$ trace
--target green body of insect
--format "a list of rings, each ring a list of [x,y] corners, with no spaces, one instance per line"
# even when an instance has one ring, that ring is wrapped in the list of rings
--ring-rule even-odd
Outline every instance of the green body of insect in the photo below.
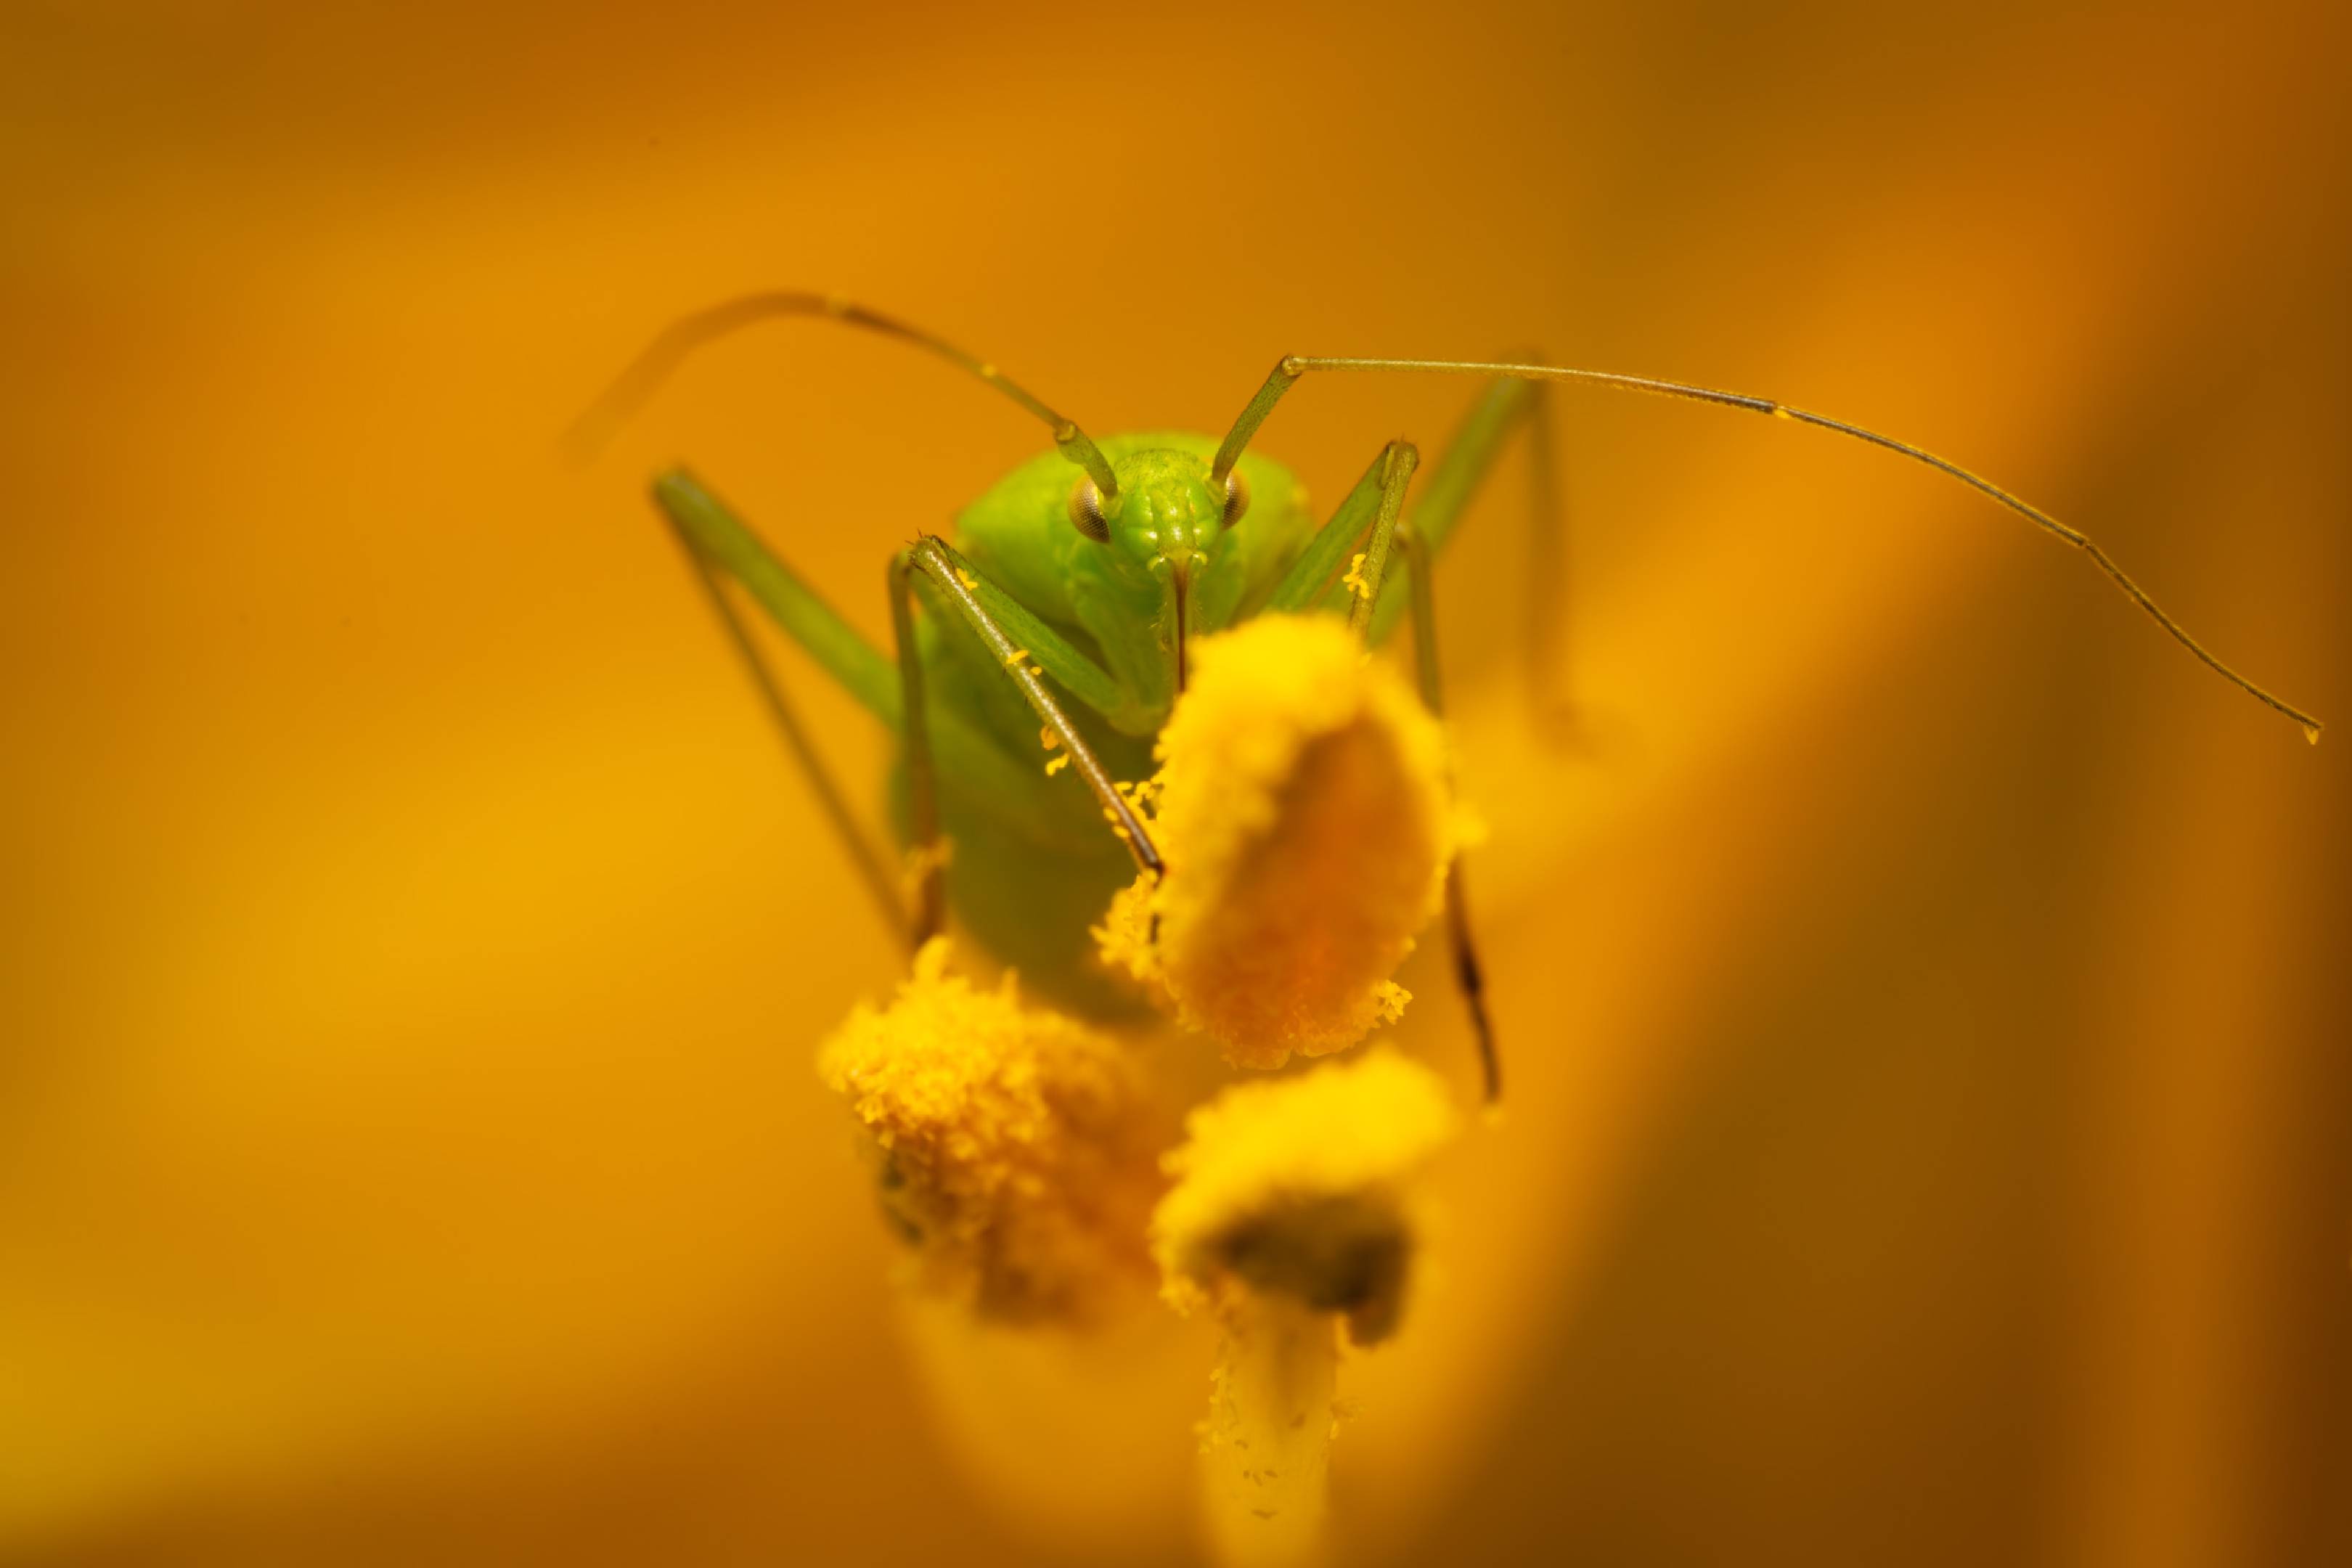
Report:
[[[919,942],[942,925],[941,840],[954,849],[946,884],[969,931],[1041,990],[1098,1015],[1135,1006],[1093,966],[1089,929],[1134,864],[1154,877],[1163,870],[1145,824],[1118,786],[1151,773],[1151,741],[1185,686],[1188,641],[1257,614],[1345,611],[1360,638],[1376,645],[1411,607],[1421,695],[1434,712],[1442,697],[1429,596],[1429,568],[1509,436],[1524,428],[1536,456],[1538,562],[1557,560],[1544,389],[1564,384],[1644,393],[1769,416],[1864,442],[1941,471],[2084,553],[2130,598],[2213,671],[2318,736],[2319,721],[2239,676],[2197,643],[2085,536],[1987,480],[1906,442],[1769,399],[1641,377],[1538,364],[1292,357],[1281,360],[1223,439],[1171,433],[1094,440],[989,364],[917,329],[831,296],[784,292],[748,296],[683,320],[655,342],[574,433],[590,447],[695,347],[750,323],[779,317],[820,317],[910,343],[959,365],[1047,423],[1058,450],[1018,468],[958,518],[953,542],[922,533],[890,565],[896,658],[885,655],[842,620],[692,477],[674,470],[656,482],[655,494],[879,903]],[[1326,522],[1317,525],[1292,475],[1245,448],[1276,404],[1309,371],[1475,374],[1489,383],[1420,485],[1410,519],[1403,508],[1419,460],[1410,442],[1389,442]],[[730,604],[730,579],[900,739],[891,819],[916,859],[916,910],[905,915],[893,858],[873,849]],[[1494,1090],[1496,1081],[1457,867],[1447,886],[1449,934]],[[1534,637],[1541,682],[1560,596],[1554,583]]]
[[[1350,595],[1328,581],[1344,560],[1329,548],[1293,578],[1318,531],[1303,488],[1285,467],[1252,453],[1239,458],[1227,482],[1212,480],[1216,438],[1191,433],[1107,437],[1097,444],[1117,479],[1118,506],[1105,517],[1097,492],[1056,455],[1045,454],[1014,470],[957,516],[950,542],[961,577],[1005,613],[1013,651],[1057,685],[1090,666],[1105,679],[1075,680],[1063,712],[1088,754],[1116,781],[1138,782],[1152,773],[1151,743],[1182,685],[1187,644],[1261,611],[1290,583],[1289,609],[1339,608]],[[1090,931],[1135,862],[1014,679],[1023,670],[955,611],[938,582],[916,573],[911,591],[928,613],[913,626],[937,770],[938,824],[953,850],[946,885],[957,917],[975,938],[1043,993],[1098,1016],[1133,1012],[1139,1002],[1093,963]],[[656,497],[697,546],[726,565],[884,721],[903,730],[904,689],[887,658],[823,607],[690,476],[675,471],[657,481]],[[891,818],[902,847],[917,841],[905,753],[893,772]],[[1498,427],[1526,399],[1516,387],[1478,425]],[[1378,490],[1366,484],[1343,527],[1370,519]]]
[[[1265,599],[1316,528],[1296,480],[1274,461],[1250,457],[1236,470],[1254,500],[1228,527],[1223,487],[1209,487],[1213,437],[1163,434],[1106,437],[1098,444],[1118,474],[1122,504],[1099,542],[1072,522],[1073,472],[1050,453],[1014,470],[957,517],[953,540],[976,577],[1001,589],[1114,676],[1127,700],[1104,713],[1077,703],[1066,710],[1094,753],[1118,781],[1140,781],[1151,773],[1150,743],[1177,695],[1177,660],[1186,640],[1223,628]],[[927,672],[942,708],[966,714],[1013,766],[1019,795],[965,788],[945,769],[939,787],[943,826],[955,856],[947,887],[958,917],[980,942],[1049,994],[1098,1014],[1132,1006],[1132,993],[1108,983],[1091,962],[1089,930],[1134,867],[1073,769],[1045,770],[1061,752],[1043,745],[1043,728],[996,656],[963,621],[938,605],[934,590],[922,637]]]

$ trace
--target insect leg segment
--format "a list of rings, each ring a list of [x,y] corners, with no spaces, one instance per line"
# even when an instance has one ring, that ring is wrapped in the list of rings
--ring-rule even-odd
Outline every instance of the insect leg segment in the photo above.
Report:
[[[1045,729],[1053,732],[1076,770],[1087,783],[1140,869],[1159,878],[1164,867],[1146,827],[1029,662],[1040,651],[1013,641],[981,592],[984,585],[944,541],[925,533],[898,558],[908,569],[924,574],[946,605],[970,626],[1018,688]],[[1058,637],[1046,633],[1067,658],[1090,667],[1092,662]],[[998,603],[1011,606],[1010,599],[991,590]],[[1039,632],[1046,628],[1022,611]]]
[[[900,682],[901,742],[908,784],[909,853],[914,873],[914,917],[907,928],[916,951],[945,929],[945,910],[935,762],[928,715],[921,649],[915,636],[910,574],[914,569],[907,552],[893,557],[887,572],[888,595]]]
[[[858,876],[890,929],[906,927],[906,916],[878,844],[851,814],[842,788],[776,679],[776,674],[727,598],[727,589],[688,532],[674,521],[670,527],[710,603],[710,609],[742,660],[761,704],[816,795],[816,802],[858,869]]]
[[[1412,510],[1411,524],[1424,554],[1433,556],[1444,550],[1456,523],[1497,466],[1505,447],[1522,426],[1541,429],[1545,389],[1542,384],[1503,378],[1485,385],[1423,477]],[[1384,593],[1374,626],[1383,635],[1405,610],[1406,589],[1402,583]]]
[[[1470,1018],[1480,1058],[1486,1100],[1491,1105],[1499,1100],[1501,1083],[1499,1058],[1486,998],[1484,975],[1469,916],[1461,855],[1458,849],[1445,879],[1444,910],[1456,982]],[[1416,524],[1407,523],[1396,530],[1396,541],[1411,604],[1416,680],[1421,699],[1433,716],[1443,717],[1443,688],[1437,647],[1430,564],[1433,550],[1420,535]]]
[[[1284,394],[1309,370],[1435,374],[1500,377],[1638,392],[1744,411],[1819,428],[1887,450],[1950,477],[2084,554],[2115,585],[2201,662],[2233,686],[2302,726],[2308,740],[2317,742],[2322,722],[2246,679],[2210,652],[2158,605],[2094,541],[1995,483],[1914,444],[1833,417],[1793,407],[1771,399],[1648,377],[1539,364],[1292,355],[1278,362],[1223,441],[1213,465],[1213,477],[1221,482]]]
[[[1118,679],[1008,594],[978,574],[961,552],[935,536],[925,536],[982,609],[1003,631],[1014,647],[1025,650],[1033,662],[1072,696],[1115,724],[1137,720],[1140,705]]]
[[[1539,721],[1553,736],[1572,741],[1586,734],[1576,700],[1570,691],[1568,635],[1572,620],[1574,585],[1556,437],[1549,417],[1550,389],[1543,383],[1502,383],[1530,391],[1528,418],[1530,496],[1530,556],[1527,613],[1528,689]]]
[[[658,508],[688,552],[727,634],[747,663],[756,686],[894,932],[922,936],[936,929],[936,832],[917,831],[918,865],[930,868],[930,879],[915,889],[928,911],[909,920],[888,855],[859,829],[769,666],[730,602],[722,579],[730,578],[752,597],[781,629],[877,719],[894,730],[901,727],[906,698],[905,672],[848,625],[690,474],[675,469],[657,479],[652,492]],[[929,770],[909,760],[909,773],[918,781],[933,778],[940,765],[1021,822],[1025,832],[1051,831],[1034,805],[1034,779],[952,713],[927,713],[919,730]]]
[[[743,586],[778,625],[868,710],[889,724],[898,722],[899,700],[890,662],[793,573],[738,519],[686,470],[675,468],[656,479],[652,494],[658,507],[698,556]]]
[[[1529,460],[1528,606],[1526,625],[1529,689],[1540,721],[1554,737],[1571,741],[1582,733],[1576,705],[1566,690],[1570,579],[1568,540],[1555,435],[1549,416],[1552,388],[1545,382],[1506,377],[1487,384],[1423,477],[1407,521],[1424,559],[1433,559],[1444,547],[1462,514],[1480,492],[1513,437],[1524,432]],[[1373,611],[1369,640],[1375,646],[1385,643],[1408,608],[1408,585],[1400,580],[1385,587]]]
[[[1419,451],[1412,443],[1402,440],[1391,443],[1384,454],[1379,510],[1363,561],[1352,574],[1355,599],[1349,609],[1349,625],[1360,639],[1368,637],[1371,616],[1385,580],[1388,563],[1400,521],[1405,493],[1419,462]]]
[[[736,649],[766,710],[814,793],[822,809],[888,926],[903,930],[906,919],[898,891],[887,868],[887,858],[872,834],[853,816],[844,793],[792,706],[765,656],[739,616],[716,570],[685,523],[665,504],[664,514],[730,645]]]
[[[871,713],[895,731],[901,721],[902,681],[891,660],[840,616],[719,500],[684,470],[672,470],[656,480],[653,493],[660,509],[713,569],[736,581],[785,633]],[[930,714],[929,731],[934,752],[948,771],[1018,818],[1025,832],[1051,833],[1053,823],[1026,804],[1033,796],[1025,772],[953,713]]]
[[[1384,574],[1390,539],[1393,537],[1406,487],[1418,465],[1418,449],[1402,438],[1384,447],[1331,516],[1286,573],[1263,607],[1265,613],[1291,614],[1303,613],[1325,602],[1370,522],[1381,557],[1379,569]],[[1358,582],[1367,582],[1373,570],[1372,551],[1368,548],[1364,564],[1349,574]],[[1356,602],[1368,605],[1375,602],[1371,592],[1358,594],[1353,582],[1347,588]]]
[[[1384,447],[1283,575],[1261,609],[1264,614],[1301,614],[1320,603],[1326,596],[1377,505],[1381,480],[1388,467],[1388,450]]]

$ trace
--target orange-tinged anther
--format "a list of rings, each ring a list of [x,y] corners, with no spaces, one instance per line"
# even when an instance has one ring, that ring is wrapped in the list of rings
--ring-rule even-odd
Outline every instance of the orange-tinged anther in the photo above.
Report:
[[[1126,1055],[1116,1043],[1051,1010],[1022,1004],[1012,975],[988,989],[949,973],[950,948],[944,937],[928,943],[887,1006],[859,1005],[819,1052],[820,1077],[848,1100],[865,1131],[886,1213],[912,1248],[918,1285],[968,1305],[981,1317],[1019,1323],[1083,1323],[1098,1318],[1149,1280],[1151,1267],[1142,1239],[1143,1220],[1160,1184],[1154,1168],[1155,1122]]]
[[[1168,868],[1156,888],[1139,884],[1116,901],[1097,935],[1108,962],[1164,990],[1181,1023],[1216,1037],[1234,1064],[1261,1068],[1345,1047],[1401,1012],[1407,996],[1391,977],[1438,908],[1456,837],[1441,729],[1396,673],[1366,656],[1339,620],[1319,616],[1265,616],[1196,644],[1195,676],[1160,738],[1160,788],[1151,830]]]

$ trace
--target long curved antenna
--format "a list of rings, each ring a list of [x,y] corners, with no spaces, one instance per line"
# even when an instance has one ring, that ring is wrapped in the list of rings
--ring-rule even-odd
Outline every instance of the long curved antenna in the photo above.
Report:
[[[1097,447],[1081,428],[985,362],[934,335],[835,295],[782,290],[751,293],[683,317],[664,330],[566,432],[563,447],[576,463],[593,458],[692,352],[746,326],[778,317],[821,316],[916,345],[955,364],[994,387],[1050,426],[1061,455],[1088,472],[1108,507],[1119,494],[1112,470]]]
[[[2000,487],[1919,447],[1836,418],[1792,407],[1773,400],[1664,380],[1602,372],[1541,365],[1388,359],[1288,356],[1278,362],[1223,441],[1213,464],[1212,487],[1219,486],[1282,395],[1307,372],[1317,370],[1434,373],[1590,384],[1700,402],[1809,425],[1887,449],[1952,477],[2087,555],[2122,592],[2209,668],[2243,691],[2301,725],[2307,741],[2317,743],[2323,722],[2245,679],[2209,651],[2164,611],[2092,540]]]

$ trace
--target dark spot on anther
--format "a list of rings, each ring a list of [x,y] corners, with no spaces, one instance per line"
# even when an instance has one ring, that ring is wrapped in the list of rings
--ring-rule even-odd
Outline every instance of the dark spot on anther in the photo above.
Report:
[[[1254,1288],[1287,1294],[1316,1310],[1343,1313],[1349,1318],[1349,1338],[1360,1347],[1376,1343],[1392,1334],[1400,1321],[1412,1240],[1393,1207],[1356,1197],[1315,1199],[1257,1218],[1225,1235],[1221,1248],[1225,1267]]]

